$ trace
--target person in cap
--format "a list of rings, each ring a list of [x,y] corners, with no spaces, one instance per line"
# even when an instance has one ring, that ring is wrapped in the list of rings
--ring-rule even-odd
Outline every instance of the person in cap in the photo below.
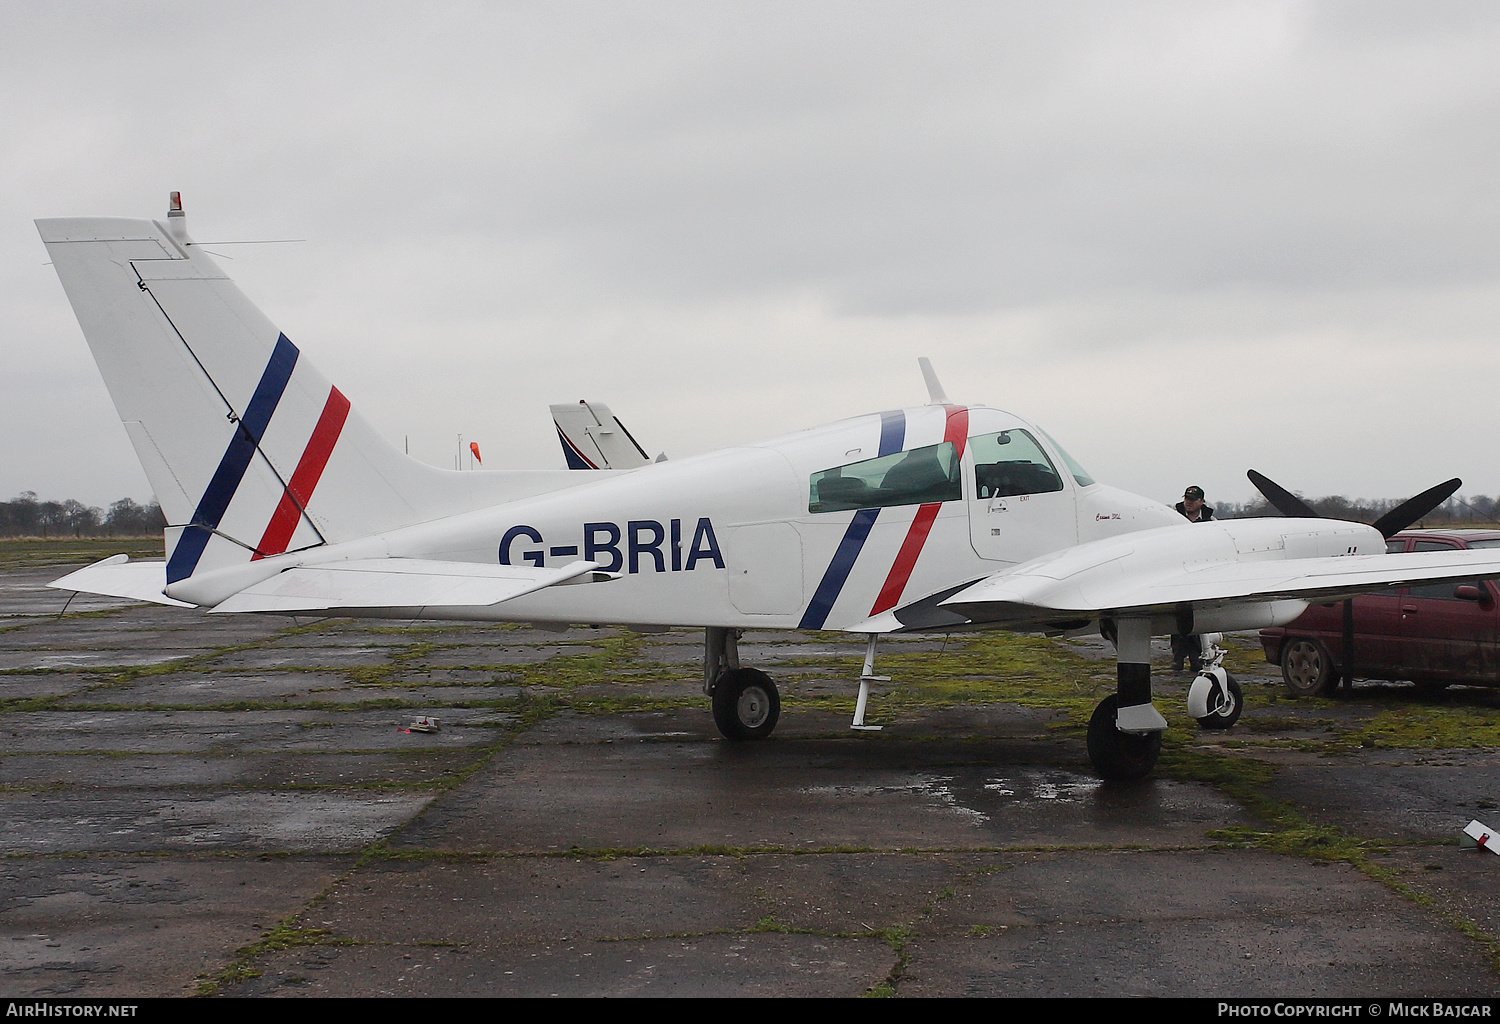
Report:
[[[1175,635],[1171,636],[1171,642],[1174,671],[1181,671],[1185,660],[1195,674],[1201,669],[1201,641],[1198,635]],[[1212,522],[1213,508],[1205,504],[1205,494],[1201,487],[1194,485],[1186,488],[1182,499],[1174,508],[1190,522]]]
[[[1212,520],[1214,509],[1204,503],[1205,496],[1203,489],[1197,486],[1190,486],[1185,489],[1182,501],[1176,504],[1175,509],[1191,522],[1206,522]]]

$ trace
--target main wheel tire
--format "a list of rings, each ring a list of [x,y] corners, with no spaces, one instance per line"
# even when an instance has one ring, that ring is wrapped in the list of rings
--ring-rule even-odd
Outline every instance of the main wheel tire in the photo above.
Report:
[[[1285,688],[1293,696],[1324,696],[1331,693],[1339,681],[1339,674],[1326,647],[1318,641],[1304,638],[1287,639],[1282,651],[1281,664]]]
[[[1228,700],[1218,708],[1213,709],[1205,716],[1196,720],[1200,728],[1212,730],[1227,730],[1235,724],[1243,711],[1244,703],[1241,687],[1232,675],[1226,673]]]
[[[1099,703],[1090,720],[1087,732],[1087,749],[1091,763],[1100,776],[1109,780],[1129,780],[1142,778],[1152,770],[1160,754],[1162,742],[1161,733],[1129,734],[1121,732],[1116,725],[1119,702],[1118,695],[1111,695]]]
[[[723,673],[715,683],[712,699],[712,706],[715,723],[724,737],[731,740],[763,739],[771,734],[779,719],[779,694],[773,681],[762,670],[742,668]]]

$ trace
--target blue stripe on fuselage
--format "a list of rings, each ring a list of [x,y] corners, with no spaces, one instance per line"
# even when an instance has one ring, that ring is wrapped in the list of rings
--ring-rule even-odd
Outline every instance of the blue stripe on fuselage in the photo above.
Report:
[[[799,628],[808,629],[822,628],[848,577],[879,514],[879,509],[861,509],[855,513],[799,624]],[[902,451],[906,421],[904,412],[897,410],[881,412],[881,430],[878,457]]]
[[[168,562],[166,576],[169,584],[191,576],[214,530],[218,527],[248,468],[263,434],[283,395],[299,354],[297,349],[283,334],[279,337],[268,364],[217,468],[194,513],[191,522],[184,530]]]
[[[881,412],[881,435],[878,456],[885,456],[902,450],[904,442],[904,434],[906,422],[904,412],[897,410]]]

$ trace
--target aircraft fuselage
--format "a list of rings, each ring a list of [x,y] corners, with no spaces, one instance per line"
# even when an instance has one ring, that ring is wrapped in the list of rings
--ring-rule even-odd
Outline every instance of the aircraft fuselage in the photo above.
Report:
[[[574,486],[358,541],[278,556],[225,573],[225,588],[246,586],[247,573],[267,577],[292,562],[309,565],[356,557],[424,558],[556,568],[582,558],[621,577],[606,584],[549,589],[495,606],[428,610],[427,616],[487,621],[614,622],[648,625],[842,629],[896,606],[972,581],[1048,552],[1121,533],[1183,523],[1166,505],[1089,481],[1041,430],[1011,414],[986,407],[924,406],[857,417],[754,444],[620,472],[582,472]],[[213,604],[210,578],[193,580],[194,599]]]

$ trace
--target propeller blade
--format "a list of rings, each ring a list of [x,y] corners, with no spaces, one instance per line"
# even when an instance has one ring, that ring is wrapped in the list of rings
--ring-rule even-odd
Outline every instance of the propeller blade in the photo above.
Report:
[[[1461,479],[1455,478],[1431,488],[1408,500],[1384,515],[1372,525],[1387,539],[1409,527],[1447,500],[1463,485]]]
[[[1298,497],[1255,470],[1249,470],[1246,475],[1255,487],[1264,495],[1268,502],[1285,516],[1295,518],[1319,518],[1318,514]]]

